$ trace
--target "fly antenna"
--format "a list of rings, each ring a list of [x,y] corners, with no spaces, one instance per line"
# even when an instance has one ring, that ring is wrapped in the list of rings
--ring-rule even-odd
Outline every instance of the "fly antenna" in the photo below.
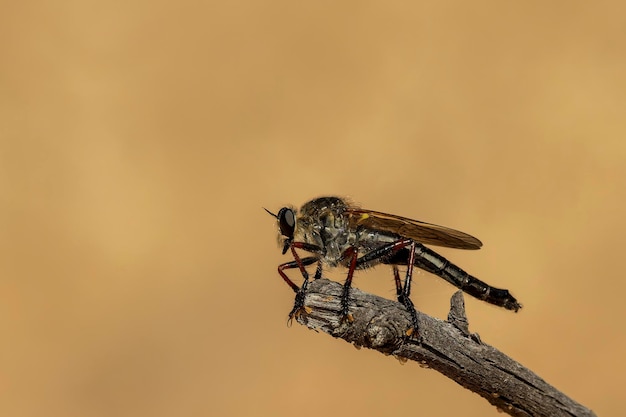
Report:
[[[278,216],[267,209],[263,207],[264,210],[272,216],[276,218],[278,218]]]

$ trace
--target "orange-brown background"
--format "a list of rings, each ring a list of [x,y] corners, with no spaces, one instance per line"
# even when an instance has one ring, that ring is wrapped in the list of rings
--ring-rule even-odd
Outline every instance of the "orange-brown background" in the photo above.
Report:
[[[285,322],[294,296],[276,274],[276,264],[285,261],[275,243],[275,226],[261,206],[274,210],[324,194],[347,195],[364,206],[455,227],[478,236],[486,244],[481,252],[440,251],[463,267],[492,284],[510,289],[525,305],[518,315],[466,298],[471,329],[600,415],[618,415],[623,409],[626,338],[624,319],[624,216],[626,165],[626,37],[625,8],[602,2],[397,2],[178,2],[138,1],[124,2],[44,1],[4,4],[0,28],[0,416],[150,416],[499,415],[486,401],[433,371],[364,350]],[[417,275],[413,298],[421,310],[444,319],[453,287],[425,273]],[[380,268],[358,275],[355,286],[393,298],[393,284],[389,270]]]

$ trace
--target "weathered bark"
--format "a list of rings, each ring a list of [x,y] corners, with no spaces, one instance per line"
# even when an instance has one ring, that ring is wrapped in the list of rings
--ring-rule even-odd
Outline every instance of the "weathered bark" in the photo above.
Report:
[[[458,291],[452,298],[452,307],[447,321],[443,321],[418,312],[418,336],[406,337],[407,329],[411,327],[410,315],[400,303],[362,292],[354,287],[351,291],[350,311],[354,321],[341,323],[339,315],[342,284],[324,279],[311,281],[305,300],[305,307],[296,318],[298,322],[312,329],[322,331],[353,344],[377,350],[386,355],[393,355],[399,359],[416,361],[422,366],[437,370],[466,388],[480,395],[502,411],[514,416],[547,416],[551,417],[566,416],[596,416],[592,411],[577,403],[547,383],[537,375],[489,345],[482,343],[476,335],[469,334],[462,293]]]

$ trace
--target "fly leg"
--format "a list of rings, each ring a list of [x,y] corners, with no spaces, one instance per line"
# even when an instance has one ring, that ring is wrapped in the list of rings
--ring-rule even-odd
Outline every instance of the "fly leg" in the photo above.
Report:
[[[304,267],[315,263],[318,259],[315,257],[311,256],[289,262],[279,265],[278,272],[288,285],[293,289],[296,294],[294,305],[289,314],[288,324],[290,325],[293,319],[300,311],[304,305],[304,300],[308,284],[308,273]],[[296,268],[302,268],[304,279],[302,286],[298,287],[286,274],[283,270],[289,269],[293,269]]]
[[[405,295],[405,293],[401,281],[397,265],[392,265],[394,276],[394,280],[396,284],[396,289],[398,301],[405,306],[405,307],[410,314],[413,327],[407,330],[407,335],[409,336],[417,332],[418,325],[417,322],[417,314],[413,303],[409,296]]]
[[[322,260],[318,261],[318,266],[317,264],[316,272],[314,276],[314,279],[318,279],[322,278],[322,263],[321,261]]]
[[[412,301],[410,298],[410,293],[413,269],[415,258],[415,252],[416,246],[414,240],[408,245],[410,246],[409,253],[409,258],[407,264],[406,276],[404,286],[401,293],[398,297],[398,301],[404,305],[411,315],[413,329],[406,333],[410,336],[410,335],[417,332],[418,327],[416,310]],[[397,266],[394,265],[394,274],[396,277],[396,282],[399,280]]]
[[[352,316],[349,311],[349,294],[354,273],[357,267],[358,259],[358,250],[354,247],[349,247],[343,254],[342,258],[346,259],[348,258],[350,259],[348,272],[346,280],[344,284],[342,293],[340,301],[341,301],[341,319],[340,319],[342,323],[346,321],[352,322],[354,320]]]
[[[399,269],[398,269],[397,265],[392,265],[394,276],[394,280],[396,288],[397,297],[399,298],[401,297],[403,293],[403,289],[402,284],[399,273]]]
[[[411,261],[407,266],[407,272],[403,288],[397,267],[394,264],[394,278],[396,286],[397,300],[404,305],[411,317],[413,327],[407,331],[407,336],[417,332],[417,314],[414,305],[410,299],[410,291],[413,268],[413,262],[415,258],[415,242],[411,239],[406,238],[387,244],[369,252],[357,259],[355,269],[361,269],[376,262],[380,262],[397,251],[410,247],[409,256]],[[349,272],[349,278],[351,283],[351,277]]]
[[[321,275],[321,262],[318,256],[313,256],[302,258],[298,255],[295,249],[297,248],[316,253],[321,250],[318,246],[300,242],[292,242],[289,246],[291,250],[294,260],[278,266],[278,272],[283,279],[293,290],[296,294],[294,305],[289,314],[288,324],[290,325],[293,319],[301,310],[304,306],[304,301],[309,281],[309,275],[305,267],[314,263],[318,262],[315,278]],[[298,287],[286,274],[283,270],[290,269],[295,269],[299,269],[304,279],[301,287]]]

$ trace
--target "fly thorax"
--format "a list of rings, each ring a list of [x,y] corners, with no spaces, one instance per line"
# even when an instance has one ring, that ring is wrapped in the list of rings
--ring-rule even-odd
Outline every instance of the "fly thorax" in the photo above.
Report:
[[[342,215],[335,215],[335,213],[330,212],[325,215],[320,216],[320,227],[319,231],[322,244],[325,250],[325,261],[334,266],[341,259],[344,252],[350,245],[350,237],[351,235],[346,228],[346,223]]]

